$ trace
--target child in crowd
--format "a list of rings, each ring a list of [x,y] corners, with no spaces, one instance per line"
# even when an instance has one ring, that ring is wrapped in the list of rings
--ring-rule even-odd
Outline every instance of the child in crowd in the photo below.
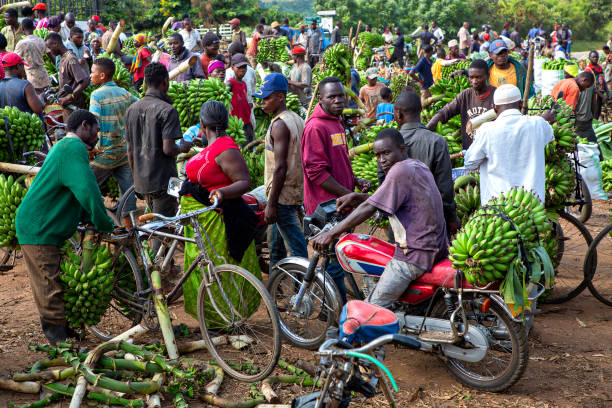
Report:
[[[231,107],[232,105],[231,115],[241,118],[245,125],[244,127],[245,137],[248,143],[254,141],[254,130],[251,121],[251,112],[252,104],[249,103],[247,97],[247,86],[243,79],[247,71],[248,62],[244,54],[239,53],[232,55],[231,62],[232,69],[235,75],[235,78],[230,78],[226,83],[232,92],[232,96]]]
[[[208,67],[208,77],[211,78],[218,78],[223,82],[225,82],[225,65],[222,61],[218,60],[211,61]]]
[[[376,116],[377,120],[383,120],[385,124],[391,122],[393,119],[393,105],[392,103],[393,97],[391,89],[389,87],[385,87],[380,89],[380,96],[381,102],[377,106]]]

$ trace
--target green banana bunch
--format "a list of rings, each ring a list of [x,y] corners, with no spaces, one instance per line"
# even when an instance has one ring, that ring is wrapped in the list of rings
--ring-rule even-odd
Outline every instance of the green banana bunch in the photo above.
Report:
[[[66,319],[70,327],[78,328],[85,324],[90,325],[97,324],[110,305],[111,298],[110,294],[113,287],[114,277],[111,253],[105,245],[98,245],[95,250],[93,268],[88,271],[81,271],[82,257],[76,254],[71,250],[72,246],[68,242],[64,247],[64,257],[60,265],[60,278],[64,290],[63,297],[65,304]]]
[[[544,62],[542,69],[545,70],[564,70],[564,67],[569,64],[575,64],[575,62],[568,60],[562,59],[558,59],[560,60],[548,60]]]
[[[29,114],[21,111],[16,107],[7,107],[0,109],[0,162],[15,162],[22,159],[22,153],[30,151],[40,150],[44,140],[45,136],[41,119],[36,114]],[[28,163],[33,164],[36,162],[36,158],[29,156]]]
[[[465,224],[473,213],[480,208],[480,192],[478,184],[475,185],[469,184],[468,185],[455,191],[455,198],[457,215],[462,224]]]
[[[603,187],[606,192],[612,191],[612,159],[610,159],[601,162],[602,175],[602,179]]]
[[[11,174],[6,178],[4,174],[0,174],[0,211],[1,215],[0,224],[0,247],[7,247],[13,249],[18,246],[15,225],[15,219],[17,210],[28,190],[20,184],[25,177],[25,175],[15,180]]]
[[[469,283],[484,286],[489,282],[504,279],[511,263],[519,256],[518,249],[518,238],[520,237],[526,250],[531,250],[538,246],[540,235],[545,236],[552,227],[547,215],[546,209],[535,195],[521,188],[515,187],[491,201],[474,213],[455,237],[449,250],[452,263],[455,268],[463,271]]]
[[[137,50],[134,44],[135,38],[134,36],[130,37],[129,37],[123,42],[122,47],[122,52],[126,55],[136,55]]]
[[[286,95],[286,105],[288,109],[296,113],[301,116],[302,116],[302,106],[300,101],[297,95],[293,94],[295,93],[288,92]]]
[[[244,130],[244,122],[239,118],[230,114],[228,122],[228,127],[226,132],[228,136],[232,137],[236,142],[239,146],[247,142]]]
[[[263,152],[265,144],[258,140],[259,143],[256,148],[252,148],[253,142],[246,145],[242,150],[242,154],[248,167],[251,179],[251,186],[254,187],[260,186],[264,184],[264,176],[265,158]]]
[[[43,39],[44,40],[50,32],[50,30],[46,28],[38,28],[34,30],[33,34],[38,37]]]
[[[45,53],[43,56],[43,63],[48,75],[57,75],[57,68],[55,62],[52,61],[48,54]]]
[[[288,51],[289,43],[287,37],[283,36],[279,36],[278,38],[263,39],[259,41],[257,49],[256,62],[261,63],[268,61],[271,62],[279,61],[284,63],[290,60],[290,56]]]
[[[457,70],[468,69],[471,63],[471,60],[461,60],[452,65],[442,66],[441,71],[441,78],[446,79],[450,78],[451,74]]]
[[[553,129],[555,141],[547,145],[546,150],[546,160],[554,160],[555,157],[574,152],[576,148],[577,140],[575,129],[575,120],[572,118],[573,114],[573,108],[565,103],[562,99],[555,101],[552,96],[537,96],[531,98],[528,103],[531,115],[537,115],[546,110],[550,109],[554,106],[556,111],[555,122],[551,125]]]
[[[371,191],[375,191],[379,184],[378,182],[377,169],[377,162],[375,157],[372,151],[367,151],[369,152],[355,155],[351,161],[351,165],[354,173],[356,177],[369,180],[371,184]]]
[[[546,199],[545,204],[547,209],[562,209],[565,203],[574,190],[575,184],[575,171],[571,161],[567,156],[558,156],[555,160],[546,162],[545,167],[546,193]]]
[[[338,43],[326,49],[323,56],[323,61],[328,72],[329,76],[334,76],[344,80],[343,82],[346,83],[346,79],[350,77],[350,72],[352,65],[352,52],[348,47],[342,44]]]
[[[359,53],[359,56],[356,62],[356,68],[363,71],[367,69],[370,65],[373,54],[372,48],[382,47],[385,43],[384,38],[380,34],[363,31],[358,35],[357,44],[357,49]]]
[[[374,125],[367,128],[365,130],[362,134],[359,139],[360,144],[368,143],[372,143],[378,133],[387,128],[399,129],[396,121],[391,121],[391,122],[378,125]]]
[[[392,75],[389,86],[392,92],[393,96],[393,103],[405,87],[412,87],[415,91],[419,89],[417,85],[412,78],[410,78],[406,72],[402,70],[402,72]],[[364,74],[362,78],[366,78]]]
[[[111,174],[111,176],[107,178],[105,182],[100,186],[101,193],[103,197],[108,197],[115,201],[120,197],[120,192],[118,184],[115,178]]]
[[[180,123],[182,128],[186,128],[195,125],[199,122],[199,112],[202,105],[207,101],[214,100],[222,102],[230,113],[232,94],[228,87],[218,78],[211,78],[209,79],[193,79],[187,84],[176,82],[171,82],[168,92],[168,96],[173,100],[173,104],[179,114]]]

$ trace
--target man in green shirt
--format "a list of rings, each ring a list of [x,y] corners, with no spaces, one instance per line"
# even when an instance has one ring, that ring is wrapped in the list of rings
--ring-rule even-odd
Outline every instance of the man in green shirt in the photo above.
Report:
[[[72,332],[67,328],[60,279],[61,246],[76,230],[79,222],[90,222],[98,232],[113,232],[113,221],[108,215],[95,177],[89,165],[88,151],[93,149],[97,142],[99,125],[95,116],[86,110],[77,110],[70,115],[67,126],[68,133],[66,137],[54,145],[18,209],[16,217],[16,228],[18,239],[28,270],[33,295],[40,315],[43,332],[51,343],[63,342]]]

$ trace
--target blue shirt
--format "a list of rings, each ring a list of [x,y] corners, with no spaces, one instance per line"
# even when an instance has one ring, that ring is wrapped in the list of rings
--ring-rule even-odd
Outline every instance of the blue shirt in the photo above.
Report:
[[[391,122],[393,119],[393,104],[391,103],[379,103],[377,106],[376,116],[377,120],[381,120],[382,119],[387,123]]]
[[[431,70],[432,65],[430,60],[429,62],[425,57],[421,57],[416,65],[413,70],[425,84],[420,89],[429,89],[433,84],[433,76]]]
[[[539,35],[540,31],[540,29],[538,28],[533,28],[529,30],[528,35],[529,38],[532,39]]]

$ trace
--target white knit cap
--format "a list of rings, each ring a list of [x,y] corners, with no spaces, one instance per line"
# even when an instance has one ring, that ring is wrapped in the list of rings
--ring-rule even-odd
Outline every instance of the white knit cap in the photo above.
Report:
[[[514,85],[509,84],[505,84],[500,86],[495,90],[494,97],[494,105],[498,106],[503,105],[514,103],[521,100],[521,94],[519,89]]]

